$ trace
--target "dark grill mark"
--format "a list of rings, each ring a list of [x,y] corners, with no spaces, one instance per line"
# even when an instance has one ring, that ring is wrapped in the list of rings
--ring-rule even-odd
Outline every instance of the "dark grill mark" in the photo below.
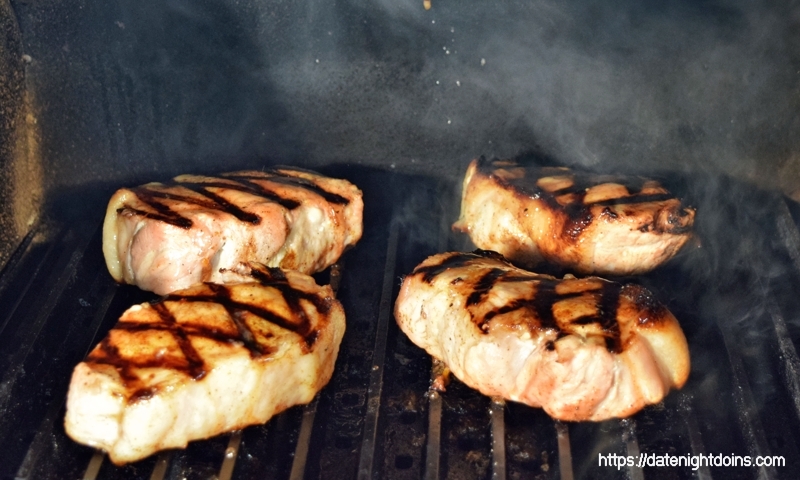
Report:
[[[147,212],[127,206],[117,209],[117,213],[120,214],[125,211],[127,211],[143,217],[163,222],[185,229],[189,229],[193,225],[192,221],[174,213],[167,207],[168,213],[155,213]],[[165,207],[161,203],[150,204],[150,206],[159,210],[164,210],[157,207]]]
[[[166,325],[169,331],[173,336],[177,342],[182,353],[186,360],[187,364],[185,370],[194,380],[200,380],[206,375],[205,362],[199,355],[192,345],[184,329],[179,325],[172,314],[163,303],[153,304],[153,307],[161,319],[162,323]]]
[[[638,285],[632,284],[622,286],[622,291],[625,295],[633,300],[639,312],[638,322],[640,325],[655,324],[665,321],[668,317],[668,309],[656,299],[652,292]]]
[[[144,187],[139,187],[131,189],[142,201],[144,201],[153,208],[168,211],[172,216],[183,219],[191,225],[191,221],[172,211],[168,206],[156,201],[158,199],[169,199],[197,205],[212,210],[217,210],[224,211],[232,215],[241,221],[256,224],[260,223],[260,218],[256,215],[242,210],[237,206],[229,202],[220,196],[206,189],[208,188],[218,186],[225,188],[227,186],[197,183],[182,183],[170,185],[183,187],[202,195],[205,199],[169,192],[148,189]]]
[[[251,180],[266,179],[274,182],[301,188],[314,193],[322,197],[328,202],[341,205],[345,205],[349,204],[349,200],[337,194],[325,190],[311,181],[307,179],[286,174],[277,169],[266,169],[262,175],[226,175],[226,178],[242,179]]]
[[[422,274],[425,282],[430,284],[436,276],[451,268],[459,268],[465,266],[471,261],[482,258],[492,258],[500,261],[505,262],[504,257],[496,252],[478,249],[471,253],[458,253],[448,257],[439,264],[415,268],[411,275]]]
[[[536,287],[532,297],[515,299],[482,315],[473,315],[473,320],[478,328],[484,333],[489,333],[489,324],[494,317],[522,309],[529,309],[538,329],[556,331],[556,340],[571,333],[560,327],[553,313],[553,306],[557,302],[586,295],[598,296],[596,314],[577,318],[571,321],[571,325],[587,325],[593,323],[599,323],[606,341],[606,348],[613,353],[621,353],[620,330],[617,318],[620,296],[623,290],[628,294],[634,297],[644,310],[651,313],[654,319],[663,309],[646,289],[632,285],[623,286],[617,282],[604,281],[599,288],[561,294],[556,292],[556,287],[564,281],[546,276],[495,267],[486,270],[474,284],[465,302],[465,308],[474,307],[482,302],[493,287],[499,283],[526,282],[535,283]],[[449,269],[462,267],[477,259],[486,257],[503,259],[497,253],[478,250],[473,253],[459,253],[451,255],[438,264],[419,267],[412,274],[422,274],[422,280],[430,284],[436,277]],[[463,283],[462,277],[457,277],[458,283]],[[640,318],[640,324],[649,320]]]
[[[319,332],[311,327],[311,322],[302,307],[301,300],[310,301],[322,316],[330,311],[332,299],[304,292],[291,287],[281,269],[268,268],[264,271],[253,269],[253,276],[263,285],[278,289],[282,294],[293,315],[292,319],[285,318],[259,306],[231,300],[231,291],[225,285],[205,284],[212,290],[213,295],[182,296],[169,295],[150,303],[152,308],[159,314],[159,323],[146,323],[123,321],[118,322],[113,329],[133,332],[160,331],[169,333],[176,341],[183,357],[183,361],[175,361],[174,357],[152,357],[137,359],[123,358],[117,347],[110,343],[111,335],[106,336],[96,351],[89,355],[86,362],[111,365],[118,371],[124,384],[135,391],[127,400],[131,403],[152,397],[157,391],[154,387],[146,386],[146,382],[135,373],[135,369],[148,368],[168,368],[183,372],[195,380],[200,380],[207,374],[205,362],[191,344],[190,337],[199,337],[225,343],[241,343],[250,353],[253,359],[274,353],[267,347],[259,343],[246,320],[248,313],[286,330],[296,333],[302,337],[305,351],[309,351],[318,338]],[[188,322],[179,324],[167,307],[166,302],[207,302],[223,305],[236,328],[235,334],[205,325]]]
[[[620,332],[619,325],[617,318],[620,296],[622,286],[615,282],[604,282],[601,292],[601,297],[599,303],[599,314],[601,326],[605,335],[607,349],[612,352],[617,353],[621,352]]]
[[[613,206],[667,201],[677,197],[670,194],[641,194],[648,179],[634,176],[600,175],[548,167],[521,166],[512,161],[491,160],[481,157],[477,163],[479,173],[492,178],[505,187],[510,188],[533,199],[541,199],[552,211],[565,211],[566,217],[562,232],[563,237],[577,240],[581,233],[593,222],[593,216],[590,210],[592,206]],[[587,189],[604,183],[615,183],[624,186],[630,195],[617,198],[588,203],[583,202]],[[568,177],[574,182],[570,186],[549,192],[537,185],[538,179],[550,176]],[[506,180],[496,175],[497,169],[514,169],[522,168],[525,173],[522,177]],[[614,217],[618,216],[606,208],[602,214]],[[569,201],[564,204],[559,203],[558,199]],[[674,233],[683,233],[676,229]]]
[[[482,299],[493,287],[495,283],[505,272],[505,270],[493,268],[484,275],[475,285],[472,292],[467,299],[466,304],[467,307],[479,303]]]
[[[349,205],[349,200],[337,194],[328,192],[307,179],[291,176],[276,170],[269,170],[261,174],[242,175],[226,174],[218,181],[212,180],[205,182],[181,182],[173,180],[162,184],[167,188],[180,186],[195,192],[205,198],[194,197],[177,193],[155,190],[147,186],[134,187],[130,189],[140,200],[156,212],[148,212],[126,206],[117,213],[127,210],[137,215],[167,223],[185,229],[191,228],[192,222],[158,200],[170,199],[197,205],[212,210],[222,211],[230,214],[241,221],[257,225],[261,220],[259,216],[243,210],[208,189],[215,188],[235,190],[258,196],[292,210],[301,205],[298,201],[283,197],[255,181],[260,179],[304,189],[320,196],[330,203],[341,205]]]

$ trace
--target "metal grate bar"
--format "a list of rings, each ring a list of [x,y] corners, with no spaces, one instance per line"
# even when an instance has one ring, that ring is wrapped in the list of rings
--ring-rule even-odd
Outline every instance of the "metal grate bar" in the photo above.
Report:
[[[89,462],[87,467],[84,473],[83,480],[95,480],[105,459],[105,455],[104,452],[97,450],[93,455]]]
[[[225,451],[223,460],[218,477],[218,480],[231,480],[239,450],[242,438],[242,430],[236,430],[231,434],[228,445]]]
[[[441,440],[442,416],[442,396],[436,389],[430,388],[427,395],[429,408],[425,468],[424,476],[425,480],[438,480],[440,476]],[[438,253],[447,251],[450,228],[448,215],[443,211],[439,217],[439,233],[437,247]],[[432,357],[431,378],[432,384],[440,375],[449,375],[445,371],[445,364]]]
[[[795,411],[800,419],[800,358],[792,341],[785,321],[778,306],[771,297],[766,307],[773,321],[777,337],[778,346],[781,353],[779,357],[783,362],[782,376],[792,398]],[[781,202],[776,222],[780,235],[797,271],[800,272],[800,232],[792,219],[791,214],[785,202]]]
[[[171,460],[173,455],[173,451],[169,450],[170,451],[164,451],[159,454],[150,477],[150,480],[163,480],[165,477]]]
[[[47,261],[54,251],[57,242],[51,241],[48,245],[46,250],[38,263],[31,273],[25,276],[27,279],[24,286],[17,296],[13,304],[4,311],[4,318],[0,324],[0,333],[2,333],[6,327],[24,298],[25,297],[44,266],[49,264]],[[12,276],[11,271],[2,276],[7,279],[16,278],[16,274]],[[32,247],[32,244],[28,244],[28,248]],[[8,285],[3,285],[4,290]],[[8,283],[9,280],[5,280],[4,283]],[[62,232],[58,232],[59,237]],[[14,268],[18,267],[18,264],[13,267]]]
[[[792,399],[796,414],[800,417],[800,359],[789,334],[787,326],[778,306],[771,298],[767,305],[767,309],[773,321],[776,333],[778,345],[781,355],[778,356],[783,360],[782,376],[788,390]]]
[[[313,426],[318,404],[318,395],[312,402],[304,407],[303,416],[296,447],[294,458],[290,475],[290,480],[301,480],[304,476],[305,469]]]
[[[694,455],[706,454],[706,451],[695,415],[691,406],[691,397],[687,394],[682,393],[680,401],[681,409],[687,428],[691,448]],[[711,480],[712,476],[710,470],[706,464],[701,464],[696,472],[698,480]]]
[[[303,415],[294,456],[290,476],[290,480],[301,480],[304,476],[313,428],[318,405],[318,394],[311,402],[303,407]],[[330,273],[329,284],[335,295],[337,295],[341,279],[343,267],[343,261],[341,260],[330,267]]]
[[[634,420],[630,419],[622,419],[620,422],[620,426],[622,430],[622,438],[625,443],[626,449],[626,455],[636,457],[637,457],[641,454],[636,433],[636,425]],[[641,467],[635,464],[629,466],[629,478],[632,480],[644,480],[643,472]]]
[[[35,318],[30,322],[25,324],[21,329],[20,335],[23,340],[17,349],[10,357],[10,368],[0,384],[0,411],[4,411],[11,398],[14,387],[19,377],[23,374],[22,365],[29,354],[44,325],[55,307],[62,293],[76,273],[78,265],[82,258],[92,236],[88,235],[78,239],[77,244],[73,246],[73,250],[65,265],[61,262],[52,269],[56,272],[61,272],[53,282],[42,290],[48,293]]]
[[[492,435],[492,456],[493,460],[492,469],[492,480],[506,480],[506,458],[505,435],[505,401],[499,397],[494,397],[491,402],[490,408]]]
[[[778,231],[797,270],[800,271],[800,232],[797,227],[792,218],[791,213],[786,203],[783,201],[779,203],[776,221]]]
[[[743,362],[736,350],[736,343],[727,327],[718,319],[717,323],[722,333],[733,375],[734,391],[734,398],[739,414],[738,418],[752,456],[769,455],[769,449],[762,423],[758,417],[756,404],[747,377]],[[760,478],[777,478],[777,473],[773,467],[760,466],[759,471]]]
[[[560,421],[556,420],[555,425],[557,436],[558,449],[560,473],[561,480],[574,480],[571,450],[568,425]]]
[[[429,405],[429,411],[428,434],[426,450],[425,480],[436,480],[440,478],[441,434],[442,398],[438,391],[430,389],[428,393]]]
[[[40,239],[43,235],[40,231],[42,227],[40,225],[29,231],[27,235],[24,237],[0,272],[0,292],[7,288],[13,279],[17,278],[18,269],[21,268],[22,260],[30,252],[34,238]]]
[[[33,474],[33,469],[37,463],[38,459],[45,450],[51,440],[56,418],[67,399],[63,398],[60,402],[53,402],[37,430],[37,433],[30,445],[16,476],[19,479],[29,478]],[[107,286],[101,297],[101,300],[93,317],[92,321],[87,330],[92,332],[92,340],[81,358],[85,357],[86,353],[95,343],[97,332],[116,293],[116,286],[112,284]]]
[[[394,283],[399,231],[399,225],[397,221],[393,220],[390,225],[386,259],[380,305],[379,315],[373,352],[373,358],[367,397],[367,409],[364,423],[363,438],[361,447],[357,477],[361,480],[366,480],[372,478],[376,439],[383,381],[383,374],[385,359],[389,321],[391,317],[392,296]]]

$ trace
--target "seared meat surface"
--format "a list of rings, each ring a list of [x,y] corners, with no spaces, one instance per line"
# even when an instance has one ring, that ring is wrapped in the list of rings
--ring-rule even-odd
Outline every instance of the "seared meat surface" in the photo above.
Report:
[[[362,235],[363,201],[361,191],[345,180],[329,178],[310,171],[282,167],[261,171],[232,172],[215,177],[182,175],[165,184],[155,183],[117,191],[109,201],[103,229],[103,250],[109,271],[116,281],[134,285],[161,295],[205,282],[221,282],[220,269],[229,269],[241,262],[256,261],[269,266],[295,270],[309,274],[322,270],[336,262],[346,248],[355,244]]]
[[[635,177],[608,176],[574,172],[566,168],[524,167],[512,161],[488,160],[482,158],[471,162],[464,179],[460,219],[452,227],[468,234],[478,248],[497,251],[507,258],[524,266],[531,267],[544,260],[583,274],[624,275],[639,274],[653,269],[673,257],[691,236],[695,210],[685,206],[656,181]]]
[[[113,462],[119,464],[136,461],[159,450],[186,446],[188,442],[267,421],[272,416],[294,405],[308,403],[331,377],[345,327],[344,312],[329,286],[319,287],[311,277],[300,273],[252,264],[224,272],[228,285],[203,284],[173,293],[157,301],[134,306],[125,312],[111,331],[74,370],[69,389],[65,422],[66,431],[74,440],[106,451]]]
[[[400,327],[413,342],[444,363],[461,381],[487,395],[496,396],[542,408],[552,417],[566,421],[599,420],[632,415],[645,406],[659,402],[672,387],[681,388],[689,375],[690,363],[687,342],[677,320],[648,290],[633,284],[624,285],[595,277],[558,279],[515,268],[495,252],[478,251],[474,253],[443,253],[428,258],[404,279],[395,308],[395,317]]]

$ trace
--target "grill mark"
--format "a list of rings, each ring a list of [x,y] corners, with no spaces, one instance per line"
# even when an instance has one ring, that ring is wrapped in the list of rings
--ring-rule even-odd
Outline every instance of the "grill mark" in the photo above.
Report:
[[[471,253],[458,253],[445,258],[441,263],[434,265],[429,265],[415,268],[411,275],[423,274],[422,280],[429,284],[433,281],[435,277],[452,268],[459,268],[465,266],[471,261],[482,258],[492,258],[503,262],[507,262],[502,255],[492,251],[477,249]]]
[[[294,314],[301,320],[296,323],[259,306],[249,304],[232,300],[228,288],[222,285],[207,283],[206,285],[212,289],[215,295],[200,295],[188,297],[184,297],[169,295],[163,301],[210,302],[220,304],[227,310],[230,316],[241,315],[246,312],[254,315],[281,328],[300,335],[309,349],[314,344],[310,342],[311,325],[308,318],[298,303],[287,299],[287,303]],[[252,331],[248,329],[252,336]]]
[[[477,327],[486,335],[489,330],[489,323],[494,317],[525,308],[530,309],[538,322],[538,330],[551,330],[556,332],[556,340],[573,333],[560,327],[553,313],[553,306],[558,302],[587,295],[599,295],[597,314],[580,317],[571,321],[570,325],[587,325],[593,323],[599,323],[606,341],[606,349],[613,353],[621,353],[620,331],[617,314],[622,286],[615,282],[604,282],[600,289],[586,290],[561,294],[557,293],[556,288],[561,281],[553,279],[541,278],[500,276],[496,279],[503,283],[510,278],[514,281],[533,281],[537,283],[533,297],[515,299],[507,304],[492,310],[478,318],[473,318]],[[487,288],[495,268],[487,273],[476,283],[476,287],[467,300],[466,306],[475,305],[498,281],[491,279],[492,285]],[[549,341],[545,347],[551,351],[556,347]],[[642,298],[642,303],[650,301],[646,298]],[[475,302],[470,302],[475,298],[479,299]]]
[[[226,200],[221,196],[209,190],[209,188],[228,189],[247,193],[258,196],[292,210],[300,206],[300,202],[289,198],[285,198],[254,181],[260,179],[304,189],[320,196],[330,203],[341,205],[348,205],[350,200],[337,194],[326,191],[309,180],[285,174],[277,170],[268,170],[265,175],[225,175],[221,178],[229,181],[189,182],[171,181],[161,184],[167,188],[180,186],[195,192],[205,198],[195,198],[177,193],[155,190],[145,186],[134,187],[130,189],[140,200],[156,212],[148,212],[128,206],[117,210],[118,213],[127,210],[137,215],[167,223],[185,229],[191,228],[193,224],[191,220],[184,217],[158,200],[171,199],[193,204],[212,210],[222,211],[230,214],[241,221],[258,225],[262,219],[257,215],[246,211]]]
[[[286,185],[302,188],[306,190],[314,193],[322,197],[327,201],[334,204],[343,205],[349,204],[349,199],[335,193],[329,192],[308,179],[289,175],[277,169],[267,169],[263,171],[263,175],[226,175],[226,178],[231,178],[251,180],[263,179]]]
[[[652,292],[638,285],[630,284],[622,287],[621,293],[632,300],[636,306],[639,313],[638,324],[643,326],[646,325],[658,325],[664,322],[669,316],[669,312],[665,306],[656,299]]]
[[[163,324],[167,325],[170,332],[177,342],[179,347],[187,362],[186,372],[194,379],[199,380],[206,376],[205,363],[193,346],[185,331],[177,322],[175,318],[163,303],[153,304],[153,309],[157,312]]]
[[[280,268],[268,267],[265,266],[261,268],[253,268],[251,271],[251,276],[265,286],[269,286],[278,289],[281,293],[294,314],[300,315],[308,322],[306,315],[300,304],[300,300],[305,300],[311,302],[317,311],[323,314],[327,314],[330,310],[332,303],[332,299],[327,297],[324,298],[312,293],[308,293],[294,288],[288,283],[288,279]]]
[[[484,273],[474,285],[472,291],[467,297],[465,304],[466,308],[479,304],[497,283],[526,282],[536,282],[536,288],[532,297],[516,299],[505,305],[494,309],[477,318],[473,314],[473,320],[478,328],[485,334],[489,331],[489,323],[494,317],[527,307],[534,312],[541,330],[552,330],[556,332],[556,340],[570,334],[559,326],[553,312],[553,305],[557,302],[586,295],[599,295],[597,310],[597,314],[577,318],[570,323],[574,325],[586,325],[599,322],[606,341],[606,348],[612,353],[621,353],[620,330],[617,318],[620,295],[624,288],[632,295],[636,295],[637,301],[647,308],[650,317],[658,318],[660,306],[646,290],[622,285],[618,283],[605,281],[599,289],[590,289],[562,294],[556,293],[556,287],[563,281],[536,274],[521,274],[495,267]],[[411,275],[422,274],[422,280],[429,284],[439,275],[449,269],[463,267],[471,261],[481,258],[503,258],[494,252],[478,250],[472,253],[460,253],[449,256],[438,264],[416,268]],[[639,322],[650,321],[646,317]],[[546,348],[551,349],[549,343]]]
[[[548,167],[525,167],[513,161],[488,160],[484,157],[479,157],[477,164],[478,171],[485,176],[493,178],[503,186],[542,201],[552,210],[565,212],[566,216],[561,236],[576,240],[594,219],[590,206],[605,206],[626,205],[640,203],[659,202],[677,198],[669,193],[661,194],[641,194],[645,184],[651,180],[641,177],[632,176],[600,175]],[[631,195],[597,202],[583,203],[587,189],[604,183],[613,183],[622,185]],[[538,186],[536,182],[545,176],[562,176],[571,178],[573,185],[549,192]],[[523,168],[524,174],[521,178],[505,179],[495,176],[495,170],[500,169]],[[572,194],[572,199],[564,205],[560,204],[557,198]],[[611,211],[606,209],[602,213],[607,215]]]
[[[601,326],[605,334],[606,348],[613,353],[619,353],[622,351],[620,339],[621,334],[617,317],[622,286],[614,282],[605,282],[601,290],[601,296],[599,304],[599,314]]]
[[[192,221],[174,213],[167,207],[168,213],[152,213],[130,207],[126,205],[122,208],[117,208],[117,214],[127,211],[143,217],[163,222],[185,229],[189,229],[193,225]],[[149,205],[155,209],[164,210],[157,208],[165,206],[159,203],[154,203]]]
[[[235,310],[230,313],[230,317],[237,329],[240,338],[243,344],[251,353],[251,357],[260,357],[273,352],[265,346],[259,344],[256,340],[252,331],[243,316],[243,311]]]
[[[180,185],[208,198],[213,202],[212,204],[218,209],[226,212],[234,216],[241,221],[251,223],[255,225],[259,224],[261,220],[258,216],[252,213],[244,211],[237,206],[229,202],[219,195],[208,190],[209,185],[194,183],[181,183]]]
[[[552,329],[558,332],[562,332],[553,314],[552,308],[555,302],[558,301],[560,296],[555,291],[557,283],[554,280],[549,282],[540,282],[537,287],[533,297],[530,301],[536,313],[540,323],[541,328],[546,329]]]
[[[321,314],[327,314],[331,307],[331,299],[323,299],[316,295],[292,288],[280,269],[267,269],[275,271],[261,276],[260,283],[278,289],[283,295],[292,313],[301,320],[297,323],[257,306],[235,301],[230,298],[230,290],[222,285],[206,284],[215,295],[182,296],[170,294],[149,304],[159,316],[160,323],[148,323],[119,321],[114,329],[132,332],[161,331],[170,333],[177,343],[184,358],[182,362],[161,358],[130,359],[122,357],[118,348],[111,343],[111,335],[107,336],[100,342],[99,349],[88,356],[87,363],[112,365],[118,372],[125,385],[134,391],[127,400],[131,403],[150,398],[157,392],[157,388],[144,386],[144,382],[133,370],[143,368],[168,368],[183,372],[195,380],[201,380],[207,373],[205,362],[192,345],[189,337],[199,337],[227,343],[241,342],[254,358],[272,354],[272,350],[258,342],[244,318],[245,312],[250,313],[281,328],[299,334],[303,339],[306,353],[318,339],[319,332],[311,328],[310,320],[299,302],[303,299],[310,301]],[[188,323],[179,324],[166,306],[167,301],[180,302],[208,302],[223,305],[236,328],[237,334],[230,334],[216,328]]]
[[[493,288],[495,284],[506,271],[498,268],[493,268],[481,277],[474,287],[472,292],[467,299],[466,304],[467,307],[479,303],[488,292]]]
[[[252,213],[244,211],[237,206],[229,202],[222,197],[206,189],[212,187],[229,188],[229,186],[222,184],[218,185],[198,183],[177,183],[173,182],[168,186],[181,186],[197,193],[208,199],[197,198],[170,192],[166,192],[138,187],[131,189],[142,200],[141,193],[146,190],[149,205],[156,208],[153,202],[157,199],[171,199],[197,205],[212,210],[218,210],[226,212],[232,215],[241,221],[259,225],[261,218]],[[177,217],[183,218],[191,224],[191,221],[174,212],[167,206],[158,202],[154,202],[167,209]]]

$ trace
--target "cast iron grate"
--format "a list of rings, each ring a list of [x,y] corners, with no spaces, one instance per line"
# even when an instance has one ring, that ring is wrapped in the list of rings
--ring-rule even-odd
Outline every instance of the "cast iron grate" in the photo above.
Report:
[[[680,186],[700,209],[698,233],[704,246],[690,250],[664,269],[636,279],[662,297],[684,325],[692,352],[693,372],[686,387],[632,418],[589,424],[556,422],[539,410],[484,397],[454,380],[444,394],[428,390],[434,367],[426,354],[412,344],[398,331],[391,312],[401,276],[430,254],[451,249],[471,249],[466,240],[448,229],[457,214],[457,183],[374,171],[344,173],[364,189],[367,206],[365,236],[321,281],[334,283],[348,314],[348,327],[332,381],[310,405],[292,408],[265,424],[192,444],[185,450],[164,452],[132,465],[114,467],[103,454],[69,441],[63,430],[64,400],[71,370],[130,304],[155,298],[135,288],[115,285],[106,272],[100,248],[99,218],[89,212],[77,219],[44,221],[28,235],[0,277],[0,472],[3,478],[167,479],[322,478],[478,478],[489,479],[552,478],[796,478],[800,472],[798,441],[800,418],[800,362],[796,350],[800,319],[796,292],[800,284],[800,235],[784,200],[722,179],[716,189],[686,181]],[[785,467],[737,468],[714,467],[622,468],[598,466],[598,454],[637,455],[641,452],[663,454],[783,455]],[[735,206],[725,199],[732,188],[749,202]]]

